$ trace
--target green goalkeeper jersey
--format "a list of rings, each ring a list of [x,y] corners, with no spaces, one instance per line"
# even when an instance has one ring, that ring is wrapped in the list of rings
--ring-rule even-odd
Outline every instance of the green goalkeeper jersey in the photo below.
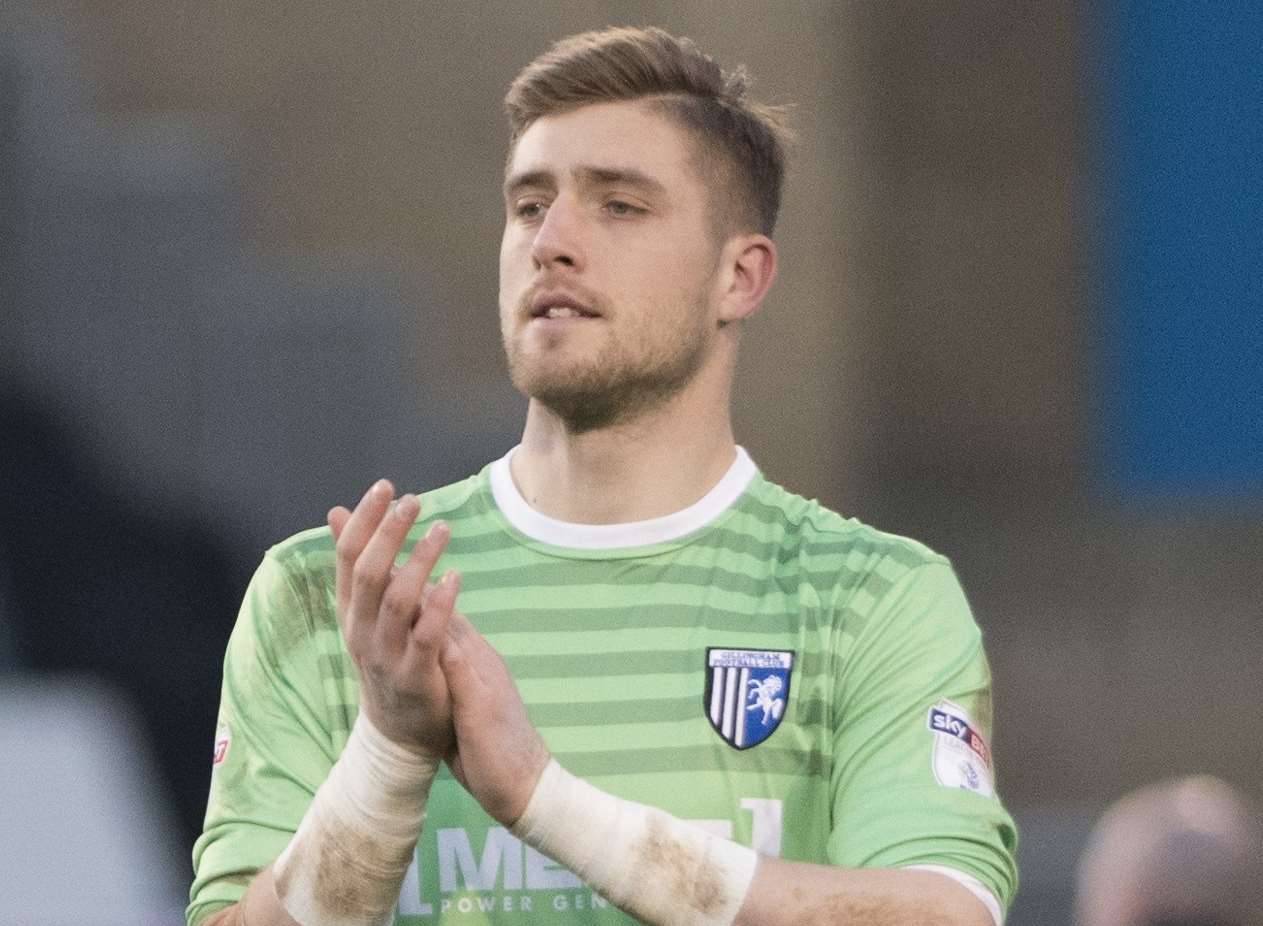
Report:
[[[767,854],[841,866],[932,866],[1007,906],[1016,887],[1015,826],[996,795],[988,741],[991,723],[990,679],[978,629],[948,561],[919,544],[851,521],[768,482],[740,450],[725,478],[699,503],[667,517],[625,525],[566,525],[531,510],[514,488],[506,457],[466,480],[424,495],[422,513],[400,558],[437,518],[451,525],[451,541],[436,570],[458,569],[464,578],[458,607],[504,656],[534,722],[560,765],[612,794],[653,805]],[[316,528],[269,549],[251,584],[227,649],[208,810],[195,850],[189,924],[239,899],[252,877],[281,854],[346,741],[358,710],[358,677],[340,634],[335,608],[335,551],[330,531]],[[626,923],[631,921],[563,868],[518,840],[484,813],[443,766],[430,794],[427,819],[399,900],[396,924]]]

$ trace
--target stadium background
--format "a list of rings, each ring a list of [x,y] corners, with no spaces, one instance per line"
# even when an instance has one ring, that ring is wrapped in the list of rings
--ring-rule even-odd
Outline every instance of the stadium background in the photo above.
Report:
[[[954,558],[986,636],[996,683],[1000,788],[1022,824],[1022,890],[1010,924],[1066,924],[1074,859],[1093,816],[1129,787],[1181,772],[1209,771],[1261,796],[1263,609],[1258,577],[1263,544],[1263,166],[1262,13],[1250,4],[760,3],[426,3],[391,0],[355,9],[331,3],[12,2],[0,10],[0,664],[3,668],[0,921],[62,922],[85,902],[126,922],[177,922],[190,838],[204,793],[221,654],[243,585],[263,549],[386,474],[405,487],[432,487],[471,472],[515,441],[523,405],[505,381],[494,314],[504,128],[498,102],[513,73],[559,35],[618,22],[652,22],[693,37],[725,63],[747,62],[763,99],[795,103],[799,137],[780,227],[783,275],[747,336],[736,403],[739,438],[772,478],[875,525],[922,539]]]

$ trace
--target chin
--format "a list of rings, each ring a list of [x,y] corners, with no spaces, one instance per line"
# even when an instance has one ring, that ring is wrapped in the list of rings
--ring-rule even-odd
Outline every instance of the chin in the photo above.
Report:
[[[611,369],[589,371],[589,378],[566,378],[552,377],[520,382],[514,377],[519,390],[547,409],[561,421],[569,434],[578,435],[618,425],[625,425],[661,407],[680,391],[683,384],[655,377],[611,374]]]
[[[620,400],[617,388],[611,388],[611,383],[596,382],[596,370],[570,371],[528,369],[519,366],[512,369],[512,379],[516,388],[526,396],[542,405],[564,422],[570,433],[582,433],[607,426],[618,420]]]
[[[520,341],[506,345],[511,379],[518,391],[545,407],[563,422],[568,432],[578,434],[631,421],[662,406],[688,386],[701,369],[705,357],[704,344],[698,339],[686,339],[676,351],[638,361],[613,350],[567,357],[563,351],[525,351]]]

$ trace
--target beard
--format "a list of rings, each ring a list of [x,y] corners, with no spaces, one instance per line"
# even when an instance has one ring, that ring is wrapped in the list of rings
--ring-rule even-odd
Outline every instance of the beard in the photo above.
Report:
[[[521,336],[506,338],[505,346],[511,378],[517,390],[548,408],[561,420],[569,433],[576,435],[630,422],[668,402],[695,378],[707,355],[709,346],[702,304],[689,306],[687,328],[661,343],[628,345],[611,336],[595,356],[568,361],[538,352],[527,352]]]

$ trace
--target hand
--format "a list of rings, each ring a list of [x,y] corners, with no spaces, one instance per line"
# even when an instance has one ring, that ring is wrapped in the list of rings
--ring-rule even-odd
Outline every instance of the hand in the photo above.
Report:
[[[391,511],[390,504],[394,489],[385,479],[370,488],[352,513],[339,506],[329,512],[328,520],[337,544],[336,587],[337,613],[344,638],[361,678],[361,707],[370,721],[391,740],[438,755],[446,754],[452,742],[451,704],[439,657],[459,587],[459,575],[451,571],[436,585],[428,584],[429,575],[450,538],[450,529],[441,522],[435,524],[401,567],[394,565],[408,532],[421,511],[417,497],[405,494]]]
[[[522,815],[551,756],[542,739],[530,721],[521,697],[503,659],[459,612],[449,620],[447,638],[440,660],[450,690],[456,741],[447,761],[455,776],[493,818],[507,826],[512,824]]]

